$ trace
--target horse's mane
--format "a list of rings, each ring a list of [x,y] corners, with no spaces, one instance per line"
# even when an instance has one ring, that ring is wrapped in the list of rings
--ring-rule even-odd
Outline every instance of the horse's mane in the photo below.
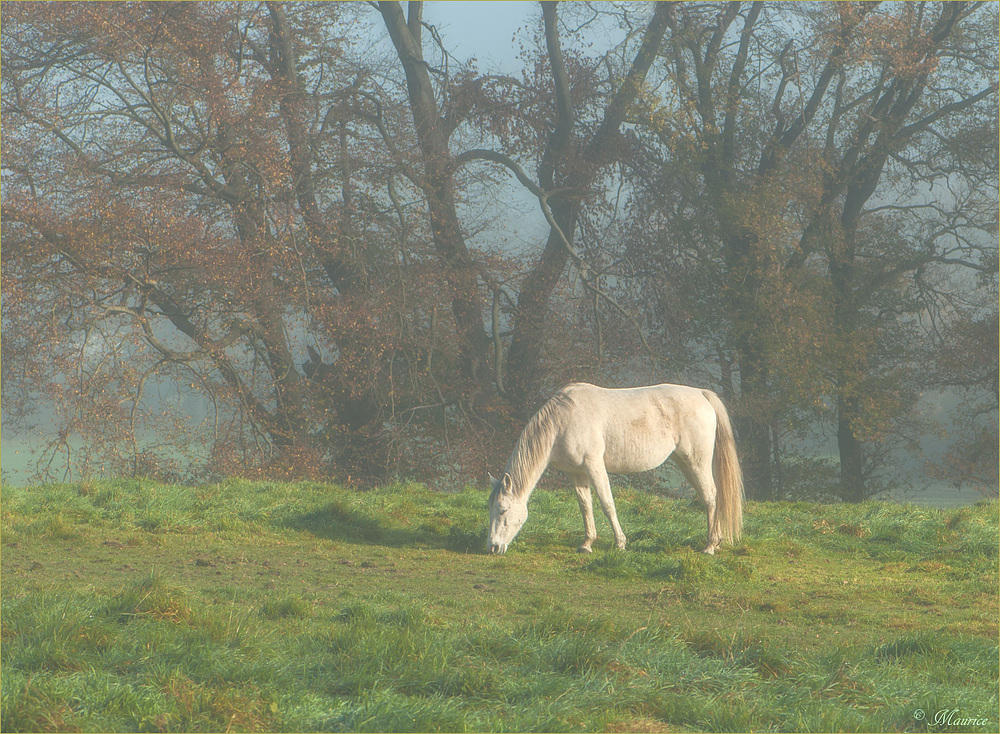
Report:
[[[556,436],[562,427],[561,419],[574,402],[572,398],[564,388],[545,403],[530,419],[523,430],[508,461],[505,472],[510,474],[517,492],[531,491],[546,466]]]

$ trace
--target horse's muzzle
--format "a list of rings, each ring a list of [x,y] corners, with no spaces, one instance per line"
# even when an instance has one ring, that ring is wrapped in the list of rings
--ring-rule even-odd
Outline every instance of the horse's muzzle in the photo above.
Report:
[[[507,548],[504,544],[495,543],[490,546],[490,554],[504,554]]]

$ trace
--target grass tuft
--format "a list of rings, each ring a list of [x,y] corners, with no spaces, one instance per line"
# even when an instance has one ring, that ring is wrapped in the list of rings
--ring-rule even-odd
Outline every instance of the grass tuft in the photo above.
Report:
[[[156,574],[151,574],[144,579],[129,585],[113,596],[100,611],[123,622],[128,622],[138,618],[160,620],[178,624],[192,622],[193,611],[183,590],[169,586]]]
[[[264,618],[269,620],[273,620],[290,617],[295,618],[301,618],[308,617],[311,612],[311,606],[301,597],[297,595],[292,595],[279,599],[272,600],[270,599],[266,600],[261,608],[261,613]]]
[[[898,660],[910,656],[946,656],[946,651],[942,650],[934,635],[927,633],[919,633],[917,634],[908,634],[875,646],[872,650],[872,656],[879,661]]]

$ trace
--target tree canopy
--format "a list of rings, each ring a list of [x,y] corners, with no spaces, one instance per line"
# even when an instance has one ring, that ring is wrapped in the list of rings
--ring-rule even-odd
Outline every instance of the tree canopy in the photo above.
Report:
[[[679,381],[717,389],[731,406],[752,497],[793,497],[807,484],[842,499],[859,501],[888,487],[900,447],[915,450],[937,429],[920,414],[921,397],[939,391],[955,396],[958,441],[932,468],[940,477],[996,490],[997,358],[997,5],[977,2],[851,3],[541,3],[517,37],[516,73],[455,57],[447,29],[426,22],[423,3],[4,3],[1,36],[3,391],[5,430],[38,425],[48,438],[37,467],[41,474],[104,472],[195,478],[234,473],[380,480],[388,476],[467,477],[503,460],[520,425],[552,390],[573,379],[616,385]],[[524,213],[497,203],[514,195],[531,202],[547,234],[518,248],[496,238],[519,227]],[[837,445],[832,462],[814,449],[825,437]]]

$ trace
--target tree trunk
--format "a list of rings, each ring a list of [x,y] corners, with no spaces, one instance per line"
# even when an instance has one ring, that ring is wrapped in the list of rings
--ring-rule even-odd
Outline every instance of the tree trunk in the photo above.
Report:
[[[837,398],[838,422],[838,431],[837,435],[840,466],[841,497],[844,501],[857,503],[865,500],[867,496],[863,468],[863,443],[857,438],[856,427],[860,414],[857,398],[842,395]]]
[[[847,196],[847,205],[841,217],[840,226],[828,242],[830,281],[834,291],[834,329],[840,344],[835,354],[836,366],[836,383],[837,435],[841,477],[841,494],[843,501],[858,502],[865,500],[866,492],[863,470],[863,443],[858,436],[858,425],[862,416],[860,398],[866,372],[863,355],[859,353],[859,344],[863,336],[860,332],[860,315],[857,300],[856,245],[858,218],[863,203],[871,195],[856,195],[856,187],[850,187]],[[863,181],[863,188],[871,190],[875,187],[869,181]]]
[[[280,109],[288,140],[289,160],[297,203],[310,239],[310,245],[332,284],[340,293],[345,294],[360,282],[361,274],[358,267],[348,256],[338,240],[337,233],[327,225],[320,210],[314,185],[312,151],[301,102],[308,95],[299,79],[297,70],[298,60],[294,41],[283,2],[268,2],[267,6],[272,20],[271,36],[269,40],[271,55],[265,67],[280,89]]]
[[[508,397],[524,419],[537,407],[539,389],[543,375],[541,353],[546,334],[549,303],[555,287],[565,268],[569,255],[559,235],[553,231],[549,236],[540,258],[522,285],[519,295],[511,345],[505,363],[505,381]],[[576,206],[562,200],[552,207],[554,217],[571,244],[576,222]]]
[[[306,123],[308,109],[302,104],[308,95],[298,75],[298,60],[295,42],[283,2],[268,2],[272,28],[269,41],[270,55],[265,66],[280,91],[280,110],[288,141],[290,167],[295,184],[294,191],[312,252],[328,277],[330,285],[337,290],[342,308],[357,308],[353,303],[364,282],[362,267],[350,256],[348,248],[342,244],[347,234],[328,223],[320,208],[315,187],[313,153]],[[339,366],[323,364],[319,354],[310,349],[310,360],[300,366],[311,384],[310,391],[326,409],[325,444],[315,448],[334,453],[339,474],[364,481],[383,480],[386,475],[388,447],[379,419],[383,409],[373,385],[364,387],[340,374]],[[297,384],[305,382],[299,379],[298,367],[288,357],[284,378]],[[349,211],[350,173],[345,171],[343,184],[344,212]],[[304,400],[304,386],[299,386],[296,394],[300,401]],[[340,343],[341,352],[352,350],[353,345]],[[306,434],[304,442],[317,443],[315,437]]]
[[[737,346],[741,383],[741,399],[737,410],[735,423],[743,445],[744,457],[743,466],[746,491],[750,499],[768,501],[775,499],[772,455],[770,409],[768,405],[770,397],[767,375],[767,370],[762,352],[754,345],[752,337]]]
[[[449,287],[452,310],[461,339],[461,361],[463,372],[469,383],[473,404],[481,403],[492,394],[493,377],[490,368],[490,340],[485,329],[482,300],[478,285],[478,269],[466,245],[457,214],[453,180],[454,160],[448,145],[453,128],[450,122],[442,118],[436,103],[427,65],[423,57],[421,42],[421,2],[408,3],[408,17],[404,19],[403,12],[398,2],[379,2],[379,8],[405,74],[409,101],[424,168],[422,186],[427,202],[434,246],[444,265]]]
[[[768,367],[768,349],[762,338],[767,316],[761,315],[758,300],[764,279],[764,267],[758,237],[737,222],[723,220],[723,256],[726,266],[728,286],[722,291],[740,378],[740,396],[734,410],[734,420],[745,455],[744,476],[748,497],[757,500],[771,500],[775,498],[772,459],[773,398]],[[731,187],[728,176],[723,175],[717,185],[722,192]],[[711,168],[709,170],[725,173],[725,169]]]
[[[656,3],[638,51],[626,75],[605,109],[601,123],[585,147],[574,171],[557,183],[556,171],[570,152],[575,115],[570,94],[570,81],[559,42],[556,2],[542,2],[546,44],[555,90],[556,120],[539,167],[539,180],[543,190],[550,191],[557,186],[583,191],[592,185],[601,167],[611,160],[613,146],[627,111],[634,101],[657,55],[666,30],[673,18],[673,3]],[[536,407],[543,371],[541,358],[551,297],[569,258],[562,236],[554,230],[549,234],[541,256],[521,287],[512,340],[506,364],[505,382],[509,399],[524,417]],[[552,215],[569,244],[572,244],[580,206],[580,199],[561,197],[550,204]]]

